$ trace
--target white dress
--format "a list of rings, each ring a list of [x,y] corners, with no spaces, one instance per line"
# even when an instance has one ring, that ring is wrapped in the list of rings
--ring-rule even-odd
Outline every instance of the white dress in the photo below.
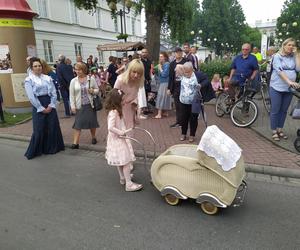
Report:
[[[105,156],[109,165],[114,166],[123,166],[125,165],[136,160],[133,149],[131,143],[129,139],[123,139],[118,136],[123,135],[126,129],[125,124],[123,118],[120,118],[119,114],[117,110],[113,110],[109,112],[107,119],[108,121],[108,132],[107,141],[106,154]]]
[[[138,108],[142,108],[147,107],[147,102],[145,90],[144,86],[140,88],[139,87],[138,96]]]

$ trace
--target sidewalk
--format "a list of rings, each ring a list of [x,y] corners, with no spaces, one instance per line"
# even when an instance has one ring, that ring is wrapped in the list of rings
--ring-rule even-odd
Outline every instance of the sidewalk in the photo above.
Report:
[[[270,124],[269,115],[266,111],[263,105],[261,100],[253,100],[258,104],[259,108],[259,114],[258,118],[251,128],[257,132],[262,136],[265,137],[273,142],[274,144],[297,154],[299,154],[299,152],[295,149],[294,144],[294,142],[297,136],[297,131],[299,127],[300,129],[300,120],[294,119],[289,115],[292,109],[296,103],[298,98],[294,97],[289,108],[286,120],[284,127],[284,131],[286,135],[287,133],[288,139],[286,140],[282,140],[278,142],[271,139],[271,135]]]
[[[255,125],[255,130],[248,128],[238,128],[233,125],[229,117],[220,118],[215,116],[214,105],[207,104],[206,109],[208,124],[211,125],[215,124],[238,143],[243,150],[243,155],[246,163],[268,166],[296,169],[300,170],[300,155],[289,151],[277,146],[272,142],[258,134],[265,133],[265,136],[269,136],[269,131],[266,133],[268,125],[265,121],[269,117],[260,115]],[[162,152],[172,145],[182,143],[179,141],[180,133],[180,128],[172,129],[168,127],[174,122],[174,112],[169,117],[160,120],[150,118],[146,120],[141,120],[140,126],[150,131],[157,143],[157,151]],[[73,132],[72,127],[74,121],[74,117],[67,119],[63,118],[63,105],[60,105],[58,110],[62,132],[64,137],[65,143],[72,143]],[[97,114],[100,127],[97,131],[98,144],[92,147],[98,149],[105,149],[107,131],[106,116],[103,110]],[[30,120],[29,122],[12,127],[6,128],[0,128],[0,134],[7,134],[27,136],[30,137],[32,132],[32,124]],[[138,132],[133,137],[145,143],[146,150],[153,151],[153,146],[150,140],[142,133]],[[88,130],[83,130],[81,137],[80,144],[91,145],[91,138]],[[195,143],[198,143],[205,128],[202,120],[199,120],[199,124],[195,140]],[[289,131],[289,135],[291,138],[295,131]],[[139,147],[136,144],[136,149]]]

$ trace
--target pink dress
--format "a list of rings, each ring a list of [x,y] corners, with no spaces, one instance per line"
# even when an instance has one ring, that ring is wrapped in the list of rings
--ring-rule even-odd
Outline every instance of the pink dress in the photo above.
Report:
[[[214,90],[215,91],[217,91],[222,88],[222,85],[220,81],[214,82],[216,81],[212,81],[211,83],[212,87]]]
[[[122,75],[119,75],[115,83],[114,88],[121,89],[124,93],[122,109],[125,125],[127,129],[132,128],[134,127],[136,110],[133,108],[132,104],[138,104],[138,95],[139,87],[137,86],[132,86],[123,82],[122,77]]]
[[[111,110],[108,115],[108,132],[107,141],[106,154],[105,156],[109,165],[114,166],[123,166],[125,165],[136,160],[133,149],[130,140],[121,138],[119,138],[120,135],[124,135],[126,129],[123,118],[120,118],[119,114],[117,110]]]

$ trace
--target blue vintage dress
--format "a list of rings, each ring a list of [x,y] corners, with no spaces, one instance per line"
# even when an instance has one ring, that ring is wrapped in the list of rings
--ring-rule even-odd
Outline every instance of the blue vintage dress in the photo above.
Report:
[[[28,97],[33,107],[32,112],[33,132],[30,143],[26,152],[25,155],[27,159],[31,159],[35,157],[44,154],[54,154],[64,149],[64,143],[62,135],[56,110],[56,90],[51,78],[46,75],[37,76],[32,74],[25,79],[25,89]],[[42,111],[49,106],[52,107],[52,111],[45,115]]]

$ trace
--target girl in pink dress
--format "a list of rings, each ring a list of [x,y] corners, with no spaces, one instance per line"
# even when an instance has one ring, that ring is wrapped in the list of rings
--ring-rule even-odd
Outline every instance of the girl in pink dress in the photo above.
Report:
[[[212,87],[215,92],[220,91],[218,90],[222,89],[222,85],[221,81],[220,76],[219,74],[214,74],[211,82]]]
[[[122,101],[124,96],[124,92],[117,89],[112,89],[108,96],[105,104],[105,108],[108,113],[108,133],[107,140],[106,157],[108,164],[112,166],[116,166],[118,170],[120,178],[120,184],[125,185],[125,190],[130,192],[140,190],[143,186],[139,184],[132,182],[131,177],[132,162],[136,160],[134,153],[130,140],[122,138],[122,136],[126,136],[127,133],[132,130],[132,127],[126,129],[125,123],[123,118],[122,105]]]

